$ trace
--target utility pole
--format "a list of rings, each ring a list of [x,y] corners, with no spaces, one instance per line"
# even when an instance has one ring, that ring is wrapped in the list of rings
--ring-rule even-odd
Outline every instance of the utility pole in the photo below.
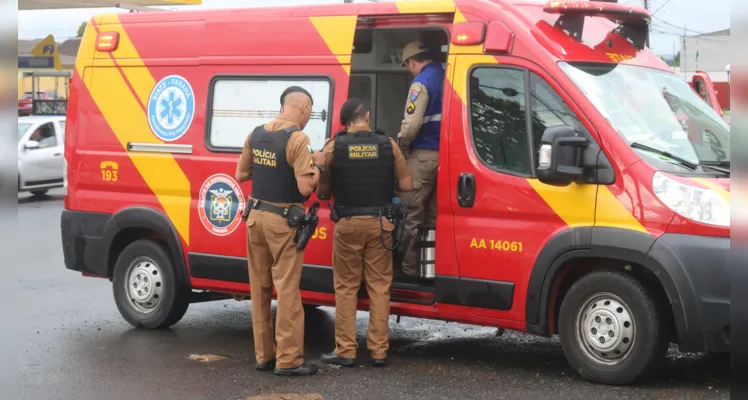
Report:
[[[649,38],[651,34],[651,21],[648,25],[648,31],[646,43],[645,45],[648,47],[650,46],[650,40]],[[643,0],[643,4],[645,9],[648,11],[649,11],[649,0]]]

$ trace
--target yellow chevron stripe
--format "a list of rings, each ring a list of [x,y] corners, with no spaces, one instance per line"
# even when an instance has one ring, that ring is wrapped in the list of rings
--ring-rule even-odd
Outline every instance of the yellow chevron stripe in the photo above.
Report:
[[[595,226],[599,226],[626,229],[638,231],[644,233],[649,233],[648,231],[616,197],[607,186],[603,185],[598,186],[595,222]]]
[[[405,14],[437,13],[445,13],[454,12],[456,8],[454,1],[450,0],[403,0],[394,2],[400,13]]]
[[[151,132],[146,115],[113,61],[108,58],[100,58],[95,61],[96,84],[87,83],[87,87],[96,104],[125,151],[128,142],[164,143]],[[185,242],[189,245],[190,235],[190,212],[191,202],[190,183],[182,169],[171,154],[148,154],[128,153],[129,157],[149,187],[154,193],[170,219]],[[109,23],[99,29],[120,32],[119,48],[113,54],[118,64],[126,65],[123,69],[125,76],[141,101],[147,107],[149,94],[155,84],[155,80],[143,63],[116,15],[108,15],[101,18]]]
[[[528,183],[553,210],[569,227],[590,226],[594,225],[596,185],[580,184],[573,183],[564,187],[558,187],[545,184],[536,179],[527,179]]]
[[[613,194],[608,187],[603,185],[579,184],[574,183],[565,187],[557,187],[544,184],[536,179],[526,179],[533,188],[554,211],[570,228],[582,226],[598,226],[633,230],[645,233],[649,233],[642,225]]]
[[[357,15],[349,16],[334,16],[308,17],[319,34],[323,39],[332,53],[337,56],[338,60],[350,76],[350,66],[352,49],[357,21]]]
[[[76,57],[75,66],[74,68],[83,81],[84,85],[87,87],[91,87],[92,73],[86,71],[86,68],[91,65],[94,54],[96,36],[97,36],[95,27],[89,22],[84,32],[79,48],[78,56]]]
[[[690,178],[700,183],[708,188],[713,190],[729,204],[730,204],[730,192],[726,190],[721,186],[707,179],[701,178]]]

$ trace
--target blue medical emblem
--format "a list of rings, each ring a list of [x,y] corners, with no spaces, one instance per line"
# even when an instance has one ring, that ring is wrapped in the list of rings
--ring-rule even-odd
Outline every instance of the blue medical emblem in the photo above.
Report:
[[[195,107],[194,94],[190,84],[182,76],[172,75],[164,78],[156,84],[150,95],[148,105],[148,117],[150,128],[157,137],[165,141],[175,141],[184,135],[190,126],[194,116]]]

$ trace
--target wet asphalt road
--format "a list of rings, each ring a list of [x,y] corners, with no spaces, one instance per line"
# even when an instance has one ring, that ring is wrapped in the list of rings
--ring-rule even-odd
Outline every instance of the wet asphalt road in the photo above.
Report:
[[[510,333],[495,338],[495,329],[407,318],[397,324],[392,316],[390,364],[386,369],[375,369],[367,363],[364,331],[369,314],[359,311],[359,366],[343,369],[324,366],[316,377],[283,378],[254,370],[250,307],[249,302],[224,301],[191,305],[185,317],[169,331],[136,331],[119,316],[108,280],[85,278],[64,268],[59,232],[59,217],[62,206],[62,194],[56,190],[43,198],[34,200],[27,194],[18,195],[19,254],[24,254],[22,274],[19,274],[18,301],[21,310],[19,355],[20,399],[223,399],[243,399],[260,394],[319,393],[326,399],[603,399],[729,399],[729,358],[671,353],[664,368],[648,383],[632,387],[610,387],[583,382],[569,369],[557,340]],[[320,308],[306,315],[306,358],[316,363],[321,352],[333,349],[334,309]],[[201,362],[188,359],[191,354],[213,354],[228,357],[219,361]]]

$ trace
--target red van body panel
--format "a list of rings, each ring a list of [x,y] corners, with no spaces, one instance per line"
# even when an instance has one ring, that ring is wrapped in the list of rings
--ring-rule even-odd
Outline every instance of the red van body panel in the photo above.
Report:
[[[111,279],[114,259],[127,241],[147,232],[166,241],[177,264],[185,267],[179,278],[192,288],[241,295],[250,295],[246,259],[246,233],[238,213],[251,191],[251,181],[238,185],[234,180],[238,150],[213,147],[209,138],[212,94],[217,80],[235,77],[260,76],[319,79],[329,83],[330,99],[313,99],[325,109],[330,136],[341,128],[336,114],[348,95],[355,27],[368,23],[377,28],[412,26],[453,28],[453,23],[500,21],[513,33],[511,54],[484,54],[482,46],[449,46],[444,92],[438,188],[436,282],[432,291],[392,284],[392,314],[495,326],[546,335],[553,334],[554,302],[565,269],[564,258],[576,250],[591,258],[610,257],[622,262],[646,264],[648,251],[663,236],[678,234],[729,238],[729,228],[704,225],[679,216],[659,200],[651,184],[656,170],[639,156],[557,64],[562,61],[631,64],[670,72],[670,68],[649,49],[638,51],[629,41],[611,32],[617,25],[601,17],[587,18],[581,42],[553,26],[559,15],[544,13],[541,2],[456,0],[432,2],[394,2],[296,7],[114,14],[92,18],[83,37],[70,92],[65,155],[69,167],[63,231],[67,268]],[[468,79],[471,69],[481,66],[504,65],[530,71],[548,84],[573,111],[609,160],[617,179],[610,185],[573,184],[565,187],[549,186],[532,177],[498,174],[481,161],[472,142]],[[331,268],[333,224],[326,203],[313,195],[310,201],[320,201],[320,223],[305,253],[301,291],[305,303],[334,305]],[[154,134],[152,118],[163,106],[152,101],[160,85],[182,85],[192,117],[184,133],[171,141]],[[216,228],[201,202],[216,183],[226,184],[237,196],[230,222]],[[685,306],[699,296],[685,290],[686,302],[671,298],[684,348],[699,348],[700,338],[686,322],[690,315]],[[479,187],[473,207],[460,207],[455,193],[461,174],[473,174]],[[501,300],[495,306],[469,300],[470,281],[486,282]],[[95,50],[98,35],[118,32],[118,48],[110,52]],[[688,180],[721,193],[729,200],[729,179]],[[680,295],[683,276],[661,283],[668,296]],[[101,254],[77,246],[98,237]],[[626,246],[635,246],[636,259],[627,259]],[[368,300],[362,295],[358,307],[368,309]],[[156,144],[165,151],[140,150]],[[595,253],[597,247],[611,253]]]

